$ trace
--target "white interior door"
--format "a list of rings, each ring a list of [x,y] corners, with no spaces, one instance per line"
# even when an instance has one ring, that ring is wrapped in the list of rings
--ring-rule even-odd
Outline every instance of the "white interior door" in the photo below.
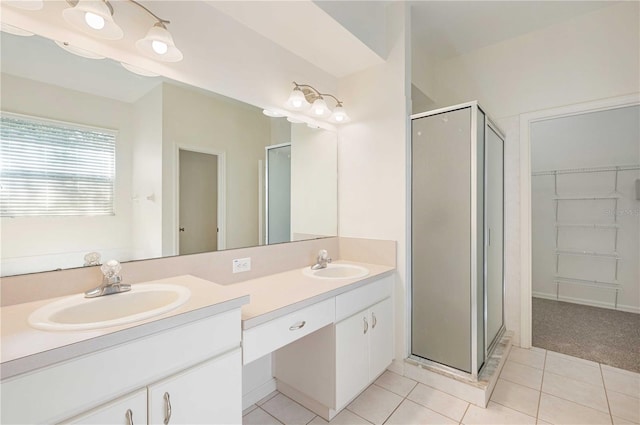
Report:
[[[218,156],[209,154],[179,149],[179,255],[214,251],[218,250]]]

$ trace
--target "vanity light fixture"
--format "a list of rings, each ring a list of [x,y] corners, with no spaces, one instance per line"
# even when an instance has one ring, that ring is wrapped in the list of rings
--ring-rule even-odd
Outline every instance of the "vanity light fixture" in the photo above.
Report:
[[[333,95],[329,94],[321,93],[316,89],[310,85],[293,83],[294,87],[285,105],[288,109],[296,111],[303,111],[315,118],[322,118],[334,123],[339,124],[348,122],[350,119],[346,112],[342,102]],[[324,97],[330,97],[337,103],[333,111],[328,107]]]
[[[108,0],[65,0],[72,7],[62,10],[63,18],[76,28],[90,35],[109,40],[117,40],[123,38],[124,32],[114,20],[114,8]],[[138,50],[145,55],[153,59],[168,62],[177,62],[183,59],[183,54],[176,46],[172,36],[167,28],[169,21],[159,17],[142,4],[134,0],[125,1],[137,6],[154,18],[155,22],[144,37],[135,43]]]

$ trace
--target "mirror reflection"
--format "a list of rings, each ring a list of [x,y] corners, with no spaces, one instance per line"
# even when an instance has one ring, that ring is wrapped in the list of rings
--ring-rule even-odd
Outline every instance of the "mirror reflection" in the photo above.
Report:
[[[110,59],[97,60],[80,57],[61,49],[52,41],[37,36],[23,37],[1,34],[2,61],[1,76],[2,143],[1,232],[1,276],[83,266],[86,253],[97,252],[103,261],[113,258],[123,261],[219,250],[337,235],[337,144],[336,133],[265,116],[260,108],[164,78],[136,75]]]

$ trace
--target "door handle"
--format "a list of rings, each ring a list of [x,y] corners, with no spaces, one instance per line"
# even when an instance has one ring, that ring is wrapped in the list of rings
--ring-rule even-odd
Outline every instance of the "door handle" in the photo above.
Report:
[[[363,333],[366,334],[368,330],[369,325],[368,322],[367,318],[365,317],[363,317],[364,326],[364,330]]]
[[[134,425],[133,418],[133,414],[131,409],[128,409],[126,412],[125,416],[127,421],[127,425]]]
[[[179,231],[182,232],[186,231],[185,230],[185,228],[183,227],[179,227]]]
[[[372,312],[372,329],[376,329],[375,328],[377,324],[377,319],[374,312]]]
[[[165,412],[164,425],[168,425],[170,421],[172,413],[172,408],[170,400],[170,394],[167,392],[164,393],[165,408]]]

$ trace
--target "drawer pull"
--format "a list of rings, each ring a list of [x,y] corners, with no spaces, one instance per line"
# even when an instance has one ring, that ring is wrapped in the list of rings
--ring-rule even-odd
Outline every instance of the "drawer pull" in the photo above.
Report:
[[[306,321],[301,321],[289,327],[290,332],[291,331],[294,331],[300,329],[306,325]]]
[[[126,412],[127,425],[134,425],[133,418],[133,414],[131,409],[128,409]]]
[[[366,334],[368,330],[369,326],[368,322],[366,317],[363,317],[364,325],[364,332],[362,333]]]
[[[170,421],[172,413],[172,408],[170,400],[170,394],[167,392],[164,393],[165,408],[165,412],[164,425],[168,425]]]
[[[372,312],[372,329],[376,329],[375,328],[377,324],[377,319],[374,312]]]

